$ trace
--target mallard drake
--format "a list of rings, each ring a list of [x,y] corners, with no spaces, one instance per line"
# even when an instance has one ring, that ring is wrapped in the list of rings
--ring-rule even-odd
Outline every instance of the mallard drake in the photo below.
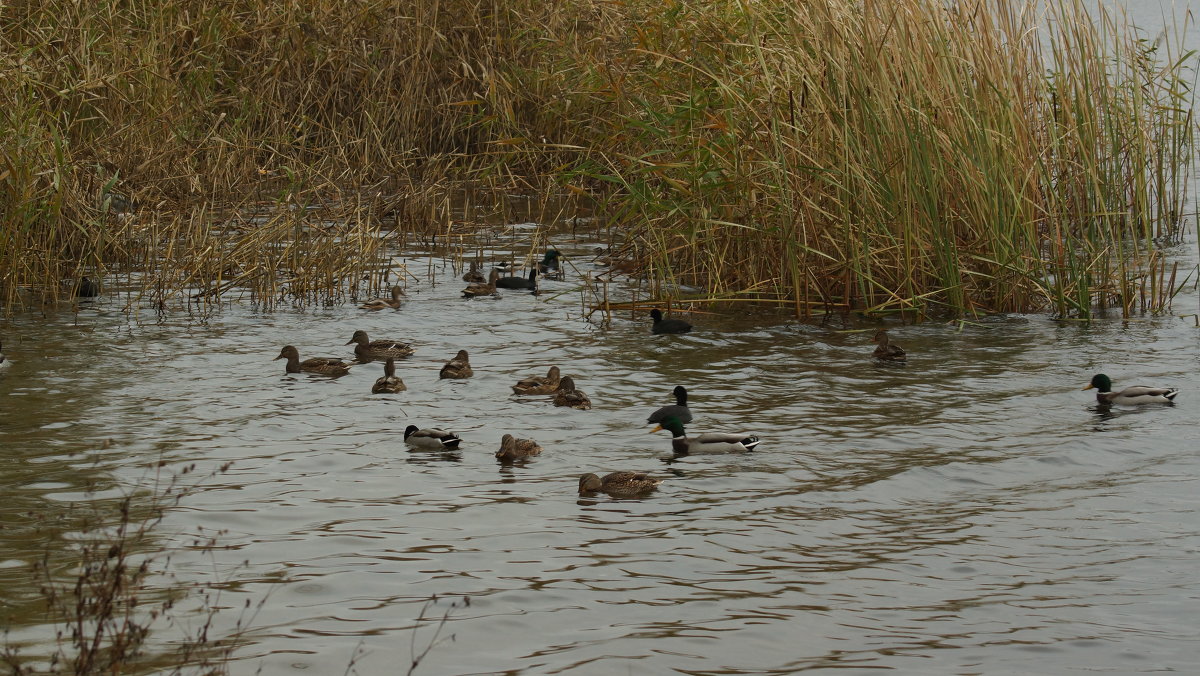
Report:
[[[83,276],[76,285],[75,290],[75,296],[85,298],[97,297],[100,292],[98,283],[92,280],[88,276]]]
[[[400,308],[404,291],[400,286],[392,286],[390,299],[377,298],[369,300],[358,306],[362,309],[376,311],[389,308],[396,309]]]
[[[632,497],[644,495],[654,491],[662,483],[661,479],[650,478],[645,472],[617,471],[601,477],[593,473],[588,473],[581,476],[579,482],[579,495],[586,495],[598,492],[603,492],[615,497]]]
[[[404,433],[404,439],[407,444],[415,447],[437,449],[457,449],[461,441],[460,437],[456,434],[435,428],[421,429],[414,425],[408,425]]]
[[[362,330],[357,330],[345,345],[356,344],[354,349],[357,360],[361,362],[366,362],[374,360],[380,360],[404,358],[413,354],[414,350],[409,344],[396,341],[384,340],[370,341],[366,332]]]
[[[0,344],[0,370],[6,369],[11,367],[11,361],[3,354],[2,349],[2,344]]]
[[[462,277],[463,281],[473,284],[480,284],[485,283],[486,279],[480,268],[478,261],[470,261],[470,268]]]
[[[464,379],[472,377],[473,371],[469,362],[468,352],[460,349],[456,356],[445,364],[440,371],[440,378],[445,379]]]
[[[384,368],[384,376],[377,379],[373,386],[371,391],[375,394],[382,393],[396,393],[407,390],[401,378],[395,376],[395,366],[393,358],[387,358]]]
[[[524,395],[551,394],[557,389],[560,381],[560,369],[556,366],[552,366],[545,377],[536,376],[520,380],[512,388],[515,394]]]
[[[543,274],[550,274],[558,272],[561,268],[558,260],[561,256],[561,253],[555,249],[548,249],[545,253],[543,259],[538,264],[537,269]]]
[[[296,347],[289,345],[282,348],[281,352],[274,360],[287,359],[286,373],[312,373],[335,376],[341,376],[347,374],[351,365],[337,358],[312,358],[301,361]]]
[[[1135,405],[1157,403],[1172,403],[1179,392],[1178,388],[1158,388],[1143,386],[1130,386],[1118,392],[1113,392],[1111,379],[1106,374],[1096,374],[1083,390],[1097,389],[1097,401],[1102,404]]]
[[[664,319],[661,310],[656,308],[651,310],[650,314],[653,320],[652,333],[657,334],[680,334],[688,332],[693,328],[689,322],[677,319]]]
[[[476,297],[494,295],[496,291],[496,285],[499,278],[499,271],[493,268],[489,274],[487,283],[479,284],[471,284],[463,290],[464,297]]]
[[[512,276],[503,277],[496,280],[495,285],[500,288],[513,289],[525,289],[536,290],[537,286],[536,277],[538,270],[534,268],[530,270],[528,278]]]
[[[678,455],[693,453],[713,453],[743,451],[753,450],[761,441],[757,436],[740,434],[718,433],[707,433],[692,437],[687,436],[682,423],[678,418],[669,417],[651,432],[655,432],[665,429],[673,433],[672,444],[673,451]]]
[[[906,353],[900,346],[890,343],[887,333],[883,330],[879,330],[875,334],[872,341],[878,344],[873,352],[873,356],[876,360],[890,362],[906,362]]]
[[[576,389],[573,381],[571,377],[567,376],[562,378],[557,388],[554,393],[554,402],[555,406],[565,406],[581,410],[591,410],[591,403],[586,393]]]
[[[687,403],[688,394],[686,389],[682,386],[677,386],[672,390],[676,400],[676,404],[662,407],[654,412],[648,417],[647,422],[658,424],[663,422],[669,417],[674,417],[684,424],[691,422],[693,418]]]
[[[531,439],[518,439],[510,434],[505,434],[502,438],[500,447],[495,454],[496,458],[503,461],[510,461],[533,456],[539,455],[543,450],[541,446]]]

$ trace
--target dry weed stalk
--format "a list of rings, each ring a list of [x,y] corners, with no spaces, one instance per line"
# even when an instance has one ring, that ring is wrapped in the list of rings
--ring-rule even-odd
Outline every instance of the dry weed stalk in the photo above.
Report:
[[[481,191],[553,186],[569,194],[605,197],[607,216],[638,249],[637,272],[650,278],[651,295],[676,296],[681,285],[789,304],[797,315],[836,305],[914,314],[1050,310],[1061,316],[1086,316],[1098,305],[1162,312],[1177,286],[1148,283],[1144,305],[1139,291],[1159,245],[1179,237],[1192,159],[1191,62],[1166,37],[1148,40],[1111,11],[1076,0],[741,2],[515,2],[361,3],[195,2],[98,4],[55,1],[0,6],[0,199],[0,300],[6,308],[60,299],[83,274],[120,275],[136,301],[163,308],[183,292],[209,307],[228,290],[243,289],[256,303],[338,302],[365,278],[376,291],[388,282],[381,232],[401,247],[422,241],[469,248],[443,196],[467,179]]]
[[[218,640],[209,636],[218,604],[210,599],[200,610],[200,623],[171,647],[154,644],[150,637],[156,631],[173,627],[178,632],[179,613],[172,611],[181,597],[179,590],[156,587],[166,557],[155,553],[153,529],[161,522],[165,511],[183,499],[195,486],[185,486],[178,481],[195,470],[190,465],[162,486],[154,485],[115,501],[115,514],[104,511],[106,502],[94,502],[96,513],[89,515],[71,538],[74,547],[64,552],[47,551],[32,568],[45,609],[45,620],[56,628],[49,654],[24,655],[22,648],[32,647],[41,654],[45,643],[32,636],[16,641],[6,629],[0,659],[15,676],[46,674],[117,674],[140,673],[152,664],[172,674],[227,674],[228,658],[238,636]],[[197,537],[190,546],[201,549],[214,548],[218,534]],[[227,464],[212,474],[224,473]],[[238,632],[245,630],[239,619]]]

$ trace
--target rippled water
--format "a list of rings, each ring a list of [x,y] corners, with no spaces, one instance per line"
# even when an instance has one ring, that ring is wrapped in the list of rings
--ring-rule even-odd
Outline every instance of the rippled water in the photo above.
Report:
[[[648,318],[619,317],[604,331],[577,319],[578,295],[504,293],[501,299],[461,300],[458,273],[442,265],[400,311],[368,313],[354,307],[257,313],[236,306],[205,324],[168,317],[163,324],[132,324],[103,303],[44,317],[21,317],[3,333],[4,350],[16,364],[0,381],[5,519],[0,577],[10,601],[30,596],[25,566],[44,546],[25,526],[30,512],[63,509],[90,486],[108,494],[146,480],[145,465],[163,457],[172,471],[196,462],[199,476],[229,461],[231,468],[185,499],[160,528],[164,548],[187,544],[185,533],[221,531],[221,551],[177,550],[170,564],[180,583],[222,581],[226,630],[246,600],[261,603],[234,672],[271,674],[401,673],[434,635],[421,616],[449,614],[442,635],[416,673],[786,673],[810,667],[964,673],[1191,670],[1196,664],[1200,479],[1196,417],[1197,330],[1191,317],[1061,324],[1039,316],[1007,316],[975,323],[890,327],[912,360],[904,369],[872,364],[869,324],[806,324],[755,315],[693,318],[698,328],[687,336],[651,336]],[[289,375],[272,359],[287,342],[307,356],[352,354],[343,344],[361,327],[373,337],[412,340],[418,352],[399,366],[407,393],[370,395],[380,365],[357,367],[343,379]],[[689,429],[755,432],[765,440],[755,453],[671,458],[668,433],[649,434],[644,421],[678,383],[690,388],[695,419]],[[1100,411],[1082,387],[1095,372],[1108,372],[1119,385],[1143,381],[1186,387],[1178,405]],[[642,500],[580,499],[575,488],[580,473],[642,469],[667,479],[658,493]],[[593,398],[592,412],[554,408],[546,397],[513,397],[510,384],[558,364]],[[465,438],[460,452],[410,451],[401,441],[408,423],[453,429]],[[504,467],[491,456],[504,433],[535,438],[547,451],[524,464]],[[470,350],[476,375],[469,381],[439,381],[437,369],[461,347]],[[590,246],[565,247],[584,271]],[[1179,313],[1197,304],[1192,291],[1175,303]],[[549,292],[573,288],[569,281],[545,283]],[[471,605],[449,609],[450,600],[466,596]]]

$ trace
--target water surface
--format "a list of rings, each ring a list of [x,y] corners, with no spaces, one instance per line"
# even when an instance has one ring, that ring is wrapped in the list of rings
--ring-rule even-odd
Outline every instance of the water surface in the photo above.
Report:
[[[233,672],[273,674],[398,672],[427,644],[434,626],[417,618],[447,616],[443,641],[429,652],[417,673],[786,673],[808,668],[926,672],[1038,672],[1186,670],[1195,665],[1200,479],[1194,411],[1197,329],[1179,316],[1063,324],[1041,316],[1005,316],[969,324],[888,325],[912,358],[904,369],[871,363],[870,323],[803,323],[762,315],[698,316],[692,335],[651,336],[647,317],[618,316],[607,330],[578,320],[578,295],[506,293],[499,299],[461,300],[459,273],[436,260],[432,277],[415,286],[403,310],[368,313],[351,306],[258,313],[236,305],[205,323],[168,315],[162,323],[132,323],[102,302],[44,317],[20,317],[4,331],[4,347],[16,365],[1,379],[5,529],[1,574],[11,604],[32,598],[25,567],[46,544],[22,529],[30,515],[146,485],[149,465],[163,458],[171,471],[195,464],[197,477],[232,462],[171,511],[159,531],[179,584],[220,581],[227,630],[245,601],[260,604]],[[355,330],[412,341],[417,354],[398,365],[407,393],[370,395],[381,365],[359,366],[344,378],[287,375],[274,357],[283,344],[297,344],[303,356],[352,355],[344,344]],[[671,458],[668,433],[647,434],[646,414],[667,402],[676,383],[689,387],[695,418],[689,431],[748,431],[765,439],[754,453]],[[1186,387],[1178,405],[1101,411],[1082,387],[1095,372],[1107,372],[1119,386],[1143,381]],[[642,500],[580,499],[575,490],[580,473],[646,470],[667,479],[658,493]],[[591,395],[594,411],[554,408],[546,397],[513,397],[509,385],[557,364]],[[452,429],[465,438],[460,451],[410,451],[401,441],[408,423]],[[547,451],[525,464],[502,466],[491,457],[504,433],[535,438]],[[470,350],[476,375],[468,381],[440,381],[437,369],[461,347]],[[183,546],[199,531],[221,533],[216,552]],[[566,247],[581,271],[591,270],[583,243]],[[543,285],[550,292],[573,288],[571,278]],[[1191,291],[1175,307],[1196,307]]]

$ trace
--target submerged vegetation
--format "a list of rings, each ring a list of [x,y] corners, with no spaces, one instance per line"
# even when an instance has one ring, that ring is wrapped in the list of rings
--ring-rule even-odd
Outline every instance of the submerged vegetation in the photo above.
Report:
[[[237,288],[260,302],[336,302],[403,282],[406,274],[388,258],[390,248],[433,237],[464,246],[489,226],[447,197],[468,188],[478,194],[517,187],[545,197],[564,194],[595,204],[655,297],[678,297],[680,284],[698,286],[706,297],[779,303],[801,315],[826,310],[943,314],[1036,310],[1087,318],[1096,307],[1116,306],[1125,314],[1164,311],[1184,278],[1161,253],[1181,232],[1193,141],[1191,61],[1164,40],[1147,40],[1119,17],[1074,0],[1044,2],[832,1],[810,3],[666,2],[472,3],[313,2],[300,4],[263,0],[216,4],[177,0],[165,3],[9,3],[0,9],[0,301],[8,308],[69,295],[83,275],[110,279],[123,272],[132,297],[165,306],[180,297],[208,303]]]

